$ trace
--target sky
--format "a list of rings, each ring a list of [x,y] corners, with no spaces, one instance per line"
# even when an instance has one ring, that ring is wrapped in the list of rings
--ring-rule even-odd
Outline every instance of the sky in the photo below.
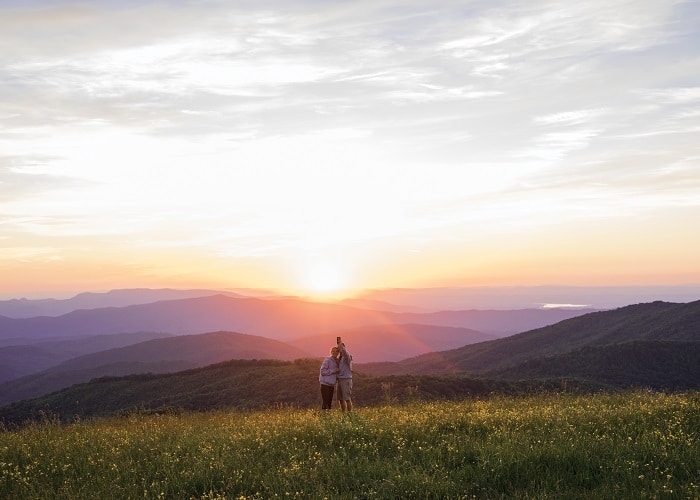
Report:
[[[285,293],[328,294],[368,288],[442,286],[636,286],[700,284],[700,3],[695,0],[488,1],[281,1],[96,1],[2,0],[0,4],[0,296],[13,297],[135,287],[263,288]]]

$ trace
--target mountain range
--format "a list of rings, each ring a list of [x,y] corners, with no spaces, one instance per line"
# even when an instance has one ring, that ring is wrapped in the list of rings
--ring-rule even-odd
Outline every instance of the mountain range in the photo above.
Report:
[[[267,338],[231,332],[211,332],[205,334],[173,336],[149,340],[135,344],[100,351],[72,358],[45,370],[5,382],[0,385],[0,404],[5,404],[15,401],[39,396],[78,383],[85,382],[97,377],[126,375],[138,373],[163,373],[174,372],[216,363],[231,359],[268,359],[291,360],[305,357],[306,353],[290,345]]]
[[[165,373],[203,366],[231,359],[272,359],[287,360],[318,357],[327,354],[337,335],[351,339],[355,358],[367,361],[398,360],[437,350],[455,347],[496,337],[469,329],[423,325],[377,325],[346,330],[283,342],[262,337],[231,332],[213,332],[192,335],[134,334],[96,336],[89,339],[98,339],[102,337],[132,339],[143,337],[145,341],[70,357],[65,355],[49,367],[34,363],[35,370],[25,365],[17,366],[23,358],[17,356],[23,349],[25,355],[34,354],[36,349],[45,354],[43,365],[52,351],[42,347],[47,343],[56,351],[75,342],[70,340],[41,342],[30,346],[15,346],[0,348],[0,356],[6,353],[8,358],[15,354],[12,364],[18,373],[21,368],[28,372],[22,376],[9,378],[0,384],[0,404],[34,397],[100,376],[113,376],[140,373]],[[147,339],[159,336],[163,338]]]
[[[136,344],[157,338],[171,337],[171,334],[150,332],[137,332],[135,333],[128,333],[42,340],[33,341],[28,344],[23,344],[0,347],[0,383],[44,370],[73,358],[87,354]]]
[[[528,309],[546,307],[572,307],[605,310],[613,309],[636,303],[646,303],[658,300],[668,302],[685,303],[700,299],[700,284],[688,284],[686,285],[626,286],[465,286],[446,287],[380,289],[367,291],[360,296],[360,300],[387,302],[397,306],[414,307],[424,311],[432,310],[491,309],[501,310]]]
[[[379,363],[362,367],[366,372],[383,375],[416,373],[431,374],[482,374],[498,370],[505,375],[514,366],[524,361],[568,354],[587,347],[599,347],[603,351],[609,346],[617,346],[631,342],[643,343],[656,341],[673,342],[700,342],[700,301],[678,304],[657,301],[652,303],[631,305],[613,310],[589,313],[551,325],[492,341],[484,342],[450,350],[422,355],[395,363]]]
[[[173,300],[200,297],[221,294],[234,297],[245,297],[243,294],[225,291],[201,289],[151,289],[140,288],[136,289],[118,289],[105,292],[84,292],[66,299],[25,299],[27,298],[4,300],[0,301],[0,315],[12,318],[27,318],[39,316],[59,316],[80,309],[93,309],[105,307],[121,307],[167,300]]]
[[[448,311],[416,313],[381,302],[364,303],[384,310],[365,309],[341,304],[311,302],[295,298],[273,297],[246,297],[218,294],[134,304],[138,300],[153,300],[181,294],[201,294],[207,291],[142,290],[138,289],[96,294],[83,294],[60,302],[61,307],[130,303],[130,305],[74,310],[61,315],[24,318],[0,317],[0,404],[33,397],[102,375],[121,375],[144,372],[169,372],[211,364],[227,359],[271,358],[290,359],[276,349],[265,349],[263,340],[285,341],[287,351],[298,357],[324,356],[338,334],[349,341],[357,358],[365,362],[396,361],[422,354],[449,349],[497,338],[537,326],[549,324],[584,312],[576,310]],[[211,332],[237,332],[249,335],[234,348]],[[159,338],[160,354],[140,355],[152,352],[149,341]],[[188,336],[192,341],[185,345],[179,336]],[[22,301],[27,310],[32,309],[26,301]],[[44,307],[46,301],[39,301],[38,307]]]
[[[394,362],[355,363],[359,401],[376,402],[392,390],[398,396],[412,395],[420,398],[464,397],[479,393],[524,391],[536,388],[580,390],[644,387],[667,390],[700,389],[700,301],[686,303],[657,302],[632,305],[608,311],[593,312],[510,336],[473,343],[458,348],[424,354]],[[15,419],[28,418],[42,409],[65,415],[93,415],[105,411],[113,412],[170,407],[201,409],[228,406],[248,407],[279,403],[312,406],[316,403],[319,358],[291,361],[228,362],[169,374],[104,378],[66,388],[33,400],[19,401],[0,409],[0,418]],[[390,325],[397,330],[388,335],[394,345],[408,332],[419,337],[424,325]],[[348,339],[380,336],[369,327],[354,327],[336,331]],[[168,342],[172,339],[157,339],[146,343]],[[109,359],[87,363],[92,367]],[[218,333],[222,337],[241,335]],[[101,355],[84,359],[98,360]],[[300,339],[310,343],[313,337]],[[292,349],[285,342],[282,349]],[[294,379],[294,384],[282,383]],[[455,333],[448,329],[443,334]]]
[[[472,310],[419,313],[384,311],[365,309],[332,303],[313,302],[294,298],[240,298],[218,295],[175,300],[164,300],[150,303],[126,306],[76,310],[56,317],[42,316],[27,318],[0,317],[0,345],[26,344],[39,339],[147,331],[181,335],[223,330],[241,332],[281,340],[317,335],[341,329],[387,324],[422,324],[468,328],[502,336],[553,323],[582,314],[586,310],[550,309],[535,309],[500,311],[494,310]]]

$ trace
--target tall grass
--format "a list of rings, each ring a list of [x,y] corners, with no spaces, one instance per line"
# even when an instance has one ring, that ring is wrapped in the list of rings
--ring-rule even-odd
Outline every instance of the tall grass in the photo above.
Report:
[[[448,498],[698,498],[700,491],[700,393],[671,394],[632,392],[624,394],[584,395],[555,394],[457,402],[423,403],[357,409],[351,416],[336,411],[278,409],[263,411],[135,415],[62,425],[50,421],[0,433],[0,498],[124,499],[129,498]]]

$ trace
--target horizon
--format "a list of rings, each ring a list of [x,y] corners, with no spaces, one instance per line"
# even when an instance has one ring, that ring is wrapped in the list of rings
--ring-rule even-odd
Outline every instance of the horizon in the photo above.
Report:
[[[8,1],[0,9],[0,80],[4,89],[0,101],[0,283],[0,298],[137,288],[246,289],[329,300],[376,289],[456,287],[692,287],[700,283],[700,231],[692,231],[692,221],[700,221],[700,31],[700,5],[691,0],[658,2],[643,6],[624,0],[558,6],[545,1],[480,3],[387,0],[346,4],[262,2],[103,2],[81,5],[65,0]]]
[[[19,297],[0,293],[0,303],[15,301],[73,300],[86,295],[103,296],[144,292],[153,292],[155,300],[180,300],[217,294],[236,294],[242,298],[287,299],[326,303],[347,304],[355,307],[371,309],[380,305],[402,307],[413,312],[430,312],[452,310],[482,310],[559,309],[597,311],[608,310],[638,304],[655,302],[688,303],[700,300],[700,284],[686,284],[673,286],[570,286],[566,285],[439,287],[370,289],[339,297],[308,295],[279,294],[269,290],[247,288],[211,289],[163,288],[133,288],[102,290],[88,290],[58,294],[35,293]],[[172,292],[208,292],[170,297],[158,297],[158,293]],[[144,304],[144,297],[136,295],[128,304]]]

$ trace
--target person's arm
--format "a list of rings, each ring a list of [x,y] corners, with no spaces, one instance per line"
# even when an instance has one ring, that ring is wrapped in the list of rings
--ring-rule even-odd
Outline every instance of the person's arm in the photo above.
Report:
[[[336,363],[333,363],[329,358],[325,358],[322,364],[321,371],[321,375],[327,376],[331,375],[337,372],[338,370],[337,366],[332,366]]]

